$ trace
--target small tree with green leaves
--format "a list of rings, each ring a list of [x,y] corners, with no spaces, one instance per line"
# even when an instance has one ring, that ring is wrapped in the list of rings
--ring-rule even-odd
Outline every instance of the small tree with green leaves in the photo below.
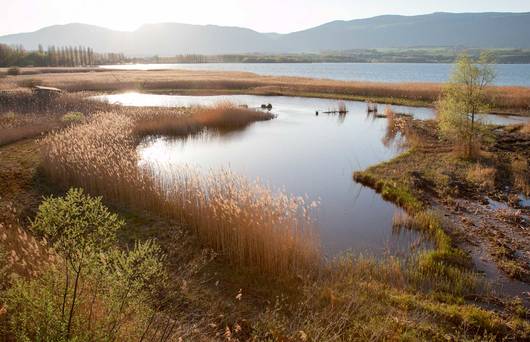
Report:
[[[107,313],[113,323],[108,326],[107,336],[114,338],[127,317],[127,312],[129,312],[129,306],[135,302],[133,300],[139,296],[146,296],[141,302],[148,302],[149,298],[153,298],[165,285],[167,278],[162,266],[163,255],[160,248],[155,242],[149,240],[145,242],[136,242],[134,249],[129,251],[125,251],[116,249],[110,255],[108,267],[108,272],[113,275],[113,280],[117,283],[112,288],[114,292],[113,298],[117,301],[111,306],[112,310]],[[152,312],[153,316],[157,312]]]
[[[116,239],[116,231],[122,227],[124,223],[116,215],[111,213],[101,202],[101,198],[95,198],[85,195],[81,189],[70,189],[65,197],[48,198],[40,205],[38,213],[32,225],[33,231],[42,236],[51,244],[56,252],[64,259],[65,267],[65,276],[64,299],[62,305],[61,317],[67,321],[66,330],[66,337],[70,337],[72,321],[75,310],[80,278],[85,268],[89,268],[94,260],[99,254],[112,246]],[[70,275],[72,270],[74,276],[71,302],[70,307],[66,309],[66,301],[70,287]]]
[[[164,257],[158,245],[154,241],[137,242],[132,250],[121,250],[116,247],[116,232],[125,224],[101,203],[101,199],[88,196],[79,189],[72,189],[63,197],[50,197],[44,200],[32,224],[33,231],[46,238],[63,261],[56,267],[52,267],[39,277],[30,279],[17,278],[4,296],[8,309],[10,334],[18,340],[67,341],[91,341],[138,340],[147,334],[153,320],[157,317],[155,296],[165,284],[166,276],[163,265]],[[161,338],[155,333],[158,341],[167,339]]]
[[[478,63],[474,63],[468,55],[463,55],[458,58],[455,69],[449,82],[444,89],[441,97],[437,104],[439,125],[442,133],[447,137],[454,142],[455,146],[464,146],[466,156],[471,158],[482,136],[482,126],[477,114],[485,112],[489,109],[486,99],[486,89],[493,81],[495,77],[495,72],[491,65],[493,61],[491,55],[483,52]]]

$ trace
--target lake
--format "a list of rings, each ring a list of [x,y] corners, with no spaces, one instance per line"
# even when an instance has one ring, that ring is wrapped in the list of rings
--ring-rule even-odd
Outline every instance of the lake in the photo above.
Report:
[[[446,82],[453,69],[453,64],[425,63],[211,63],[207,64],[137,64],[100,66],[104,68],[110,68],[132,70],[176,69],[191,70],[222,71],[240,71],[256,73],[260,75],[281,76],[291,76],[349,81],[393,82]],[[495,85],[523,86],[530,87],[530,64],[499,64],[495,66],[497,74]]]
[[[245,95],[213,96],[181,96],[128,93],[98,96],[99,99],[128,106],[173,106],[208,105],[227,100],[257,108],[262,104],[271,103],[277,118],[267,122],[256,122],[246,129],[235,133],[222,135],[208,132],[183,139],[170,139],[162,137],[144,141],[138,148],[142,163],[152,163],[164,168],[180,165],[194,166],[206,172],[210,169],[226,168],[252,179],[256,178],[276,189],[284,189],[288,193],[320,200],[318,219],[322,244],[327,255],[332,256],[346,250],[373,255],[403,255],[410,249],[426,245],[418,232],[405,230],[395,231],[392,227],[393,215],[401,209],[384,200],[376,192],[353,181],[352,176],[353,172],[390,159],[401,151],[395,143],[388,145],[383,144],[387,123],[385,119],[375,119],[367,114],[367,104],[363,102],[345,101],[349,113],[343,116],[323,114],[323,111],[337,108],[338,100],[290,97],[272,97]],[[433,109],[393,106],[395,111],[410,113],[419,118],[433,118]],[[504,122],[512,122],[523,118],[490,116]]]

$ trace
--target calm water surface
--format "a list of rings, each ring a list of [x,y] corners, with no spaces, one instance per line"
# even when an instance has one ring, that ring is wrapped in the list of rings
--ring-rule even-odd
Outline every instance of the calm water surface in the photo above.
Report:
[[[143,162],[154,163],[165,168],[174,165],[192,165],[206,172],[210,169],[226,168],[252,179],[256,178],[276,189],[282,189],[295,195],[308,195],[310,199],[320,199],[321,204],[318,215],[322,243],[327,254],[332,255],[350,249],[357,253],[376,255],[406,253],[411,246],[424,245],[419,234],[413,231],[396,232],[392,228],[392,219],[398,208],[383,199],[371,189],[364,187],[353,181],[351,173],[390,159],[400,152],[395,144],[388,146],[383,143],[386,130],[386,120],[367,116],[365,102],[344,101],[349,111],[345,116],[329,115],[321,112],[337,108],[338,100],[289,97],[271,97],[244,95],[216,96],[182,96],[129,93],[98,97],[110,102],[130,106],[174,106],[207,105],[228,100],[234,103],[257,107],[265,103],[271,103],[277,118],[271,121],[254,123],[245,130],[226,135],[212,134],[202,134],[181,139],[156,138],[147,140],[138,148]],[[395,111],[410,113],[419,118],[431,118],[434,114],[431,109],[393,106]],[[511,122],[520,118],[496,117],[502,121]],[[317,109],[321,114],[315,116]]]
[[[220,71],[239,71],[250,72],[262,75],[281,76],[291,76],[352,81],[397,82],[446,82],[453,69],[453,64],[425,63],[210,63],[208,64],[138,64],[102,66],[102,68],[108,68],[136,70],[174,69]],[[510,85],[530,87],[530,64],[499,64],[495,66],[497,74],[495,85]]]

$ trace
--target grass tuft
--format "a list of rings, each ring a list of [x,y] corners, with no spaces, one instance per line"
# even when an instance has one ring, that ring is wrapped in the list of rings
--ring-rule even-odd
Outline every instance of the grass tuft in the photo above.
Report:
[[[128,116],[115,113],[101,113],[87,123],[69,127],[60,132],[49,135],[43,141],[43,169],[50,178],[64,187],[77,186],[92,194],[101,195],[107,200],[139,210],[148,210],[184,224],[194,232],[204,244],[219,252],[234,264],[253,267],[264,272],[276,274],[304,274],[320,262],[320,249],[313,214],[315,203],[306,203],[305,199],[282,193],[224,170],[212,171],[205,175],[193,168],[181,166],[164,169],[157,165],[140,165],[136,149],[137,135],[166,133],[179,134],[205,128],[231,129],[250,124],[253,120],[270,118],[269,114],[224,106],[198,110],[192,117],[165,113],[159,122],[152,111],[139,110]],[[165,127],[171,120],[170,127]]]

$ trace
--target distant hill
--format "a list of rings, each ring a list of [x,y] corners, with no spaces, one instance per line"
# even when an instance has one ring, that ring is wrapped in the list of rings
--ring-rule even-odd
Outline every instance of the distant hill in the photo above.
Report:
[[[116,31],[96,26],[84,24],[73,24],[50,26],[34,32],[8,35],[0,37],[0,43],[23,45],[26,49],[36,49],[38,45],[79,45],[90,46],[97,52],[121,52],[133,56],[189,54],[266,53],[290,53],[377,48],[448,47],[493,48],[530,48],[530,13],[435,13],[427,15],[409,16],[388,15],[348,21],[335,21],[305,30],[286,34],[260,33],[246,28],[204,25],[195,25],[172,23],[147,24],[132,32]]]

